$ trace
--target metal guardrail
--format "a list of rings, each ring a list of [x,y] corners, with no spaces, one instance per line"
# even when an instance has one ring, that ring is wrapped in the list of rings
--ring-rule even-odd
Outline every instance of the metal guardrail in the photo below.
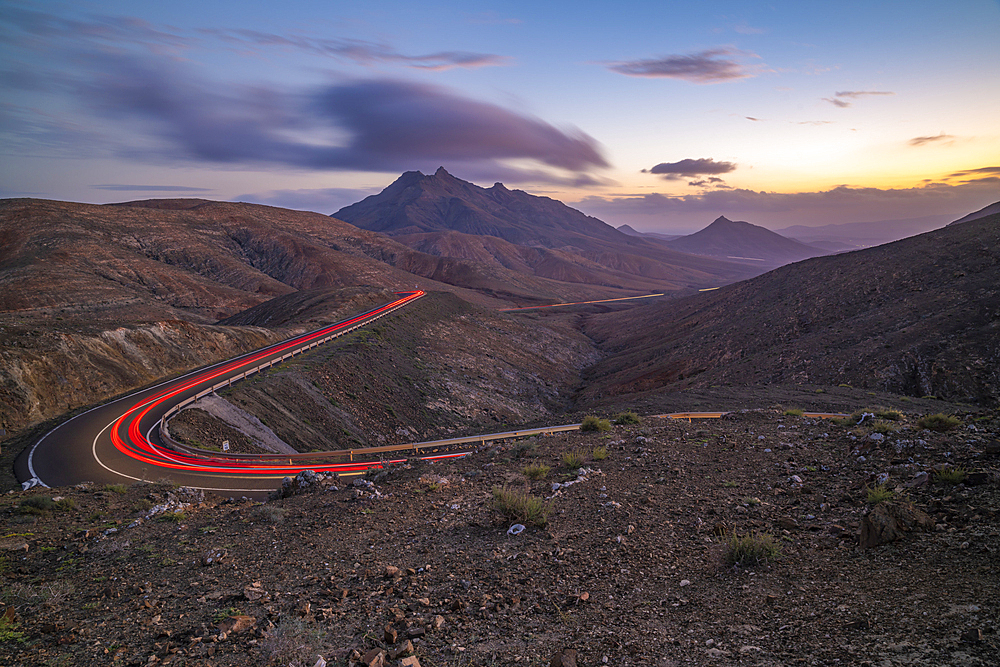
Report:
[[[231,387],[233,383],[245,379],[253,374],[281,363],[297,354],[302,354],[334,339],[352,332],[381,318],[394,312],[413,301],[407,301],[350,327],[333,333],[290,351],[278,359],[273,359],[209,387],[182,401],[168,410],[159,420],[159,434],[162,442],[169,447],[193,455],[203,457],[209,456],[218,457],[216,453],[208,454],[204,451],[188,447],[174,440],[169,433],[169,421],[187,406],[208,395],[214,393],[219,389]],[[259,455],[242,455],[223,453],[222,456],[229,457],[247,456],[254,457]],[[280,458],[288,458],[288,455],[274,455]]]

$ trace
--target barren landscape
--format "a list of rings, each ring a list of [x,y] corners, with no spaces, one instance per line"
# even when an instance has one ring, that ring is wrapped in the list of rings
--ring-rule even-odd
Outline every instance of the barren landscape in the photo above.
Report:
[[[268,504],[209,497],[162,482],[33,490],[3,497],[5,603],[8,609],[0,660],[11,665],[249,665],[380,664],[375,656],[416,656],[419,665],[547,665],[558,654],[563,665],[992,665],[998,649],[998,490],[1000,414],[974,411],[945,433],[920,428],[913,414],[843,426],[776,408],[736,412],[716,421],[652,420],[611,430],[508,441],[447,464],[403,465],[352,480],[303,476]],[[880,507],[914,508],[917,518],[899,540],[875,547],[858,544],[867,517]],[[496,509],[497,488],[529,493],[544,503],[546,514],[536,522]],[[734,564],[729,539],[772,535],[774,547]]]

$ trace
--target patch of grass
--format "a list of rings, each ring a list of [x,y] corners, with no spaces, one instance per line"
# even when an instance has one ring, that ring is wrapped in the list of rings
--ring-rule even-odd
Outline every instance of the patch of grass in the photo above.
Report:
[[[763,502],[759,498],[755,497],[746,496],[741,499],[741,503],[751,506],[758,506]]]
[[[784,415],[789,416],[793,416],[800,417],[804,415],[804,410],[795,408],[791,409],[784,410]]]
[[[964,481],[968,474],[967,470],[962,466],[948,466],[936,472],[936,479],[943,484],[956,485]]]
[[[72,498],[64,498],[60,500],[55,502],[55,509],[61,511],[71,511],[76,509],[77,507],[75,500]]]
[[[611,424],[609,420],[600,418],[596,416],[590,415],[584,417],[581,423],[580,430],[586,432],[603,432],[611,429]]]
[[[596,461],[600,461],[606,459],[609,454],[607,447],[603,446],[595,447],[592,453],[592,459]]]
[[[0,643],[8,643],[12,642],[23,643],[25,640],[25,633],[17,629],[19,625],[13,615],[13,608],[10,608],[11,612],[0,616]]]
[[[136,501],[133,505],[133,511],[139,512],[148,510],[152,508],[152,502],[145,498],[143,498]]]
[[[56,508],[56,502],[49,497],[45,496],[33,496],[23,499],[19,505],[18,511],[23,514],[32,514],[41,515]]]
[[[111,492],[119,494],[125,494],[127,491],[127,486],[123,484],[112,484],[108,485],[104,485],[103,490],[106,491]]]
[[[186,514],[182,511],[178,511],[174,512],[165,512],[157,517],[157,521],[169,523],[179,523],[185,521],[187,518]]]
[[[894,491],[888,488],[886,484],[880,484],[873,487],[866,486],[866,501],[869,505],[874,506],[886,501],[893,499],[896,495]]]
[[[734,531],[726,539],[726,549],[724,555],[725,562],[729,565],[748,565],[774,561],[780,557],[781,547],[776,542],[773,536],[768,533],[738,533]]]
[[[870,431],[886,435],[898,431],[899,427],[890,421],[879,419],[874,419],[869,425]]]
[[[217,624],[229,617],[244,615],[244,613],[241,609],[234,607],[230,607],[225,609],[218,609],[213,612],[212,619],[212,624]]]
[[[545,464],[539,463],[533,463],[524,467],[522,471],[526,477],[532,480],[540,480],[545,478],[551,470],[551,467]]]
[[[725,481],[723,485],[724,488],[734,488],[738,486],[737,482],[731,481]]]
[[[576,451],[571,451],[562,453],[561,459],[565,467],[573,469],[580,468],[583,464],[585,460],[583,453]]]
[[[505,487],[493,487],[492,492],[493,498],[491,506],[508,520],[541,527],[546,526],[547,518],[551,511],[551,506],[538,497],[521,490],[516,490]]]
[[[642,419],[634,411],[627,411],[617,414],[614,420],[614,425],[636,425],[641,423]]]
[[[522,459],[534,454],[537,448],[537,442],[533,439],[526,440],[522,440],[515,443],[511,452],[514,459]]]
[[[961,422],[957,417],[940,413],[929,415],[925,415],[918,420],[917,425],[920,428],[940,432],[945,432],[953,429],[959,426]]]

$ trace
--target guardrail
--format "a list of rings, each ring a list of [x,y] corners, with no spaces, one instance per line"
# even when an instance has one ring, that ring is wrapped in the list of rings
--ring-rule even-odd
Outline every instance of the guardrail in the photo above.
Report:
[[[312,341],[308,344],[290,351],[279,358],[270,360],[235,376],[211,386],[182,401],[168,410],[159,420],[159,433],[162,443],[170,447],[197,456],[206,456],[205,452],[188,447],[172,439],[169,433],[169,421],[187,406],[220,389],[231,387],[233,383],[245,379],[253,374],[283,362],[297,354],[302,354],[330,341],[371,323],[387,315],[412,302],[407,301],[348,328],[336,331],[322,338]],[[277,458],[287,458],[286,454]],[[235,454],[225,456],[240,456]]]

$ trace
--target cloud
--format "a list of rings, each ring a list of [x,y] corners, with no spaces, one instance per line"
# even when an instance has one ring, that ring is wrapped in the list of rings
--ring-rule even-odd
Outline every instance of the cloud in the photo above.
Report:
[[[975,169],[956,172],[949,175],[945,178],[949,179],[953,178],[966,179],[973,176],[981,176],[986,177],[978,180],[991,180],[995,177],[1000,176],[1000,166],[992,166]]]
[[[679,180],[683,178],[701,175],[710,175],[728,173],[736,169],[737,164],[723,161],[717,162],[711,158],[692,159],[688,158],[677,162],[669,163],[660,163],[648,170],[643,169],[641,173],[648,173],[662,175],[665,180]]]
[[[137,192],[211,192],[214,190],[204,188],[184,186],[162,185],[141,185],[119,184],[99,184],[89,186],[96,189],[109,191],[128,192],[136,191]]]
[[[746,78],[753,76],[752,72],[730,56],[744,53],[727,47],[707,50],[691,55],[673,55],[657,59],[653,59],[619,62],[608,65],[608,69],[627,76],[676,78],[699,84],[715,83]]]
[[[278,164],[314,170],[360,170],[393,172],[461,163],[496,165],[505,160],[532,160],[550,167],[578,173],[608,166],[596,141],[578,130],[561,130],[543,121],[492,104],[473,100],[441,87],[395,80],[369,79],[298,90],[264,86],[243,87],[204,81],[177,63],[108,57],[104,60],[100,76],[79,86],[79,95],[94,112],[134,130],[140,138],[119,149],[133,158],[148,159],[151,154],[163,161],[188,161],[239,164]]]
[[[758,122],[762,122],[762,119],[754,117],[747,116],[743,117],[748,120]]]
[[[402,54],[386,44],[354,39],[328,38],[319,38],[295,34],[285,35],[245,29],[201,29],[199,33],[217,38],[224,42],[242,47],[261,48],[280,47],[351,62],[364,66],[386,63],[421,69],[440,71],[455,68],[471,68],[507,65],[512,59],[500,55],[461,51],[446,51],[417,55]]]
[[[866,96],[890,96],[896,93],[888,91],[837,91],[833,98],[821,98],[839,108],[846,108],[852,106],[853,102],[847,100],[854,100]]]
[[[920,146],[937,142],[942,142],[951,143],[956,137],[952,135],[946,134],[942,132],[938,135],[916,137],[908,141],[908,144],[912,146]]]

